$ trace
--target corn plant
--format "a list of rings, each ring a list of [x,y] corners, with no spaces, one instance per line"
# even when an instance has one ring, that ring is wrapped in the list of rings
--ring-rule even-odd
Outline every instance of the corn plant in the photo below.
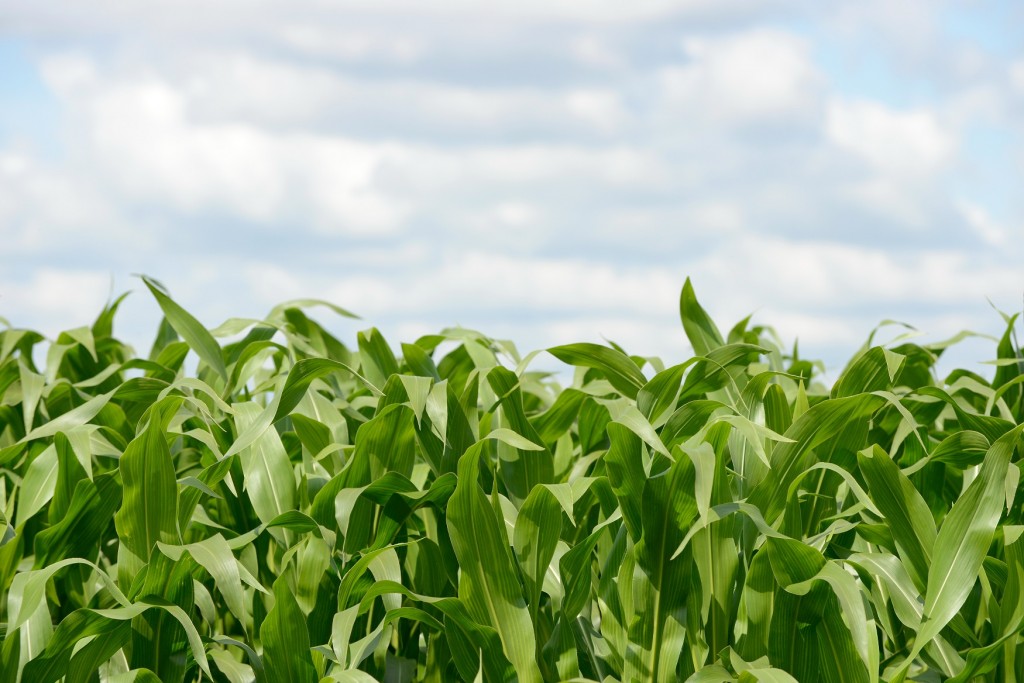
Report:
[[[0,335],[0,680],[31,683],[111,681],[345,682],[736,681],[1024,681],[1024,522],[1019,492],[1024,364],[1009,315],[991,380],[963,369],[939,379],[935,363],[949,343],[863,345],[829,389],[820,382],[821,366],[784,350],[772,329],[743,320],[724,335],[700,305],[688,280],[680,297],[681,324],[695,356],[676,366],[629,354],[618,346],[580,343],[546,349],[574,371],[537,372],[512,343],[459,327],[392,347],[375,328],[358,333],[354,345],[343,343],[307,313],[314,306],[351,319],[347,310],[312,299],[281,304],[261,320],[233,319],[207,330],[151,278],[143,281],[163,314],[153,347],[144,359],[113,335],[120,298],[109,303],[92,326],[68,330],[49,342],[36,332],[6,327]]]

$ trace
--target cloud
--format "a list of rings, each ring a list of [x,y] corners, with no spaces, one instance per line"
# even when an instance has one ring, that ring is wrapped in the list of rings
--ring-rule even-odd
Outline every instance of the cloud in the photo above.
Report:
[[[754,15],[769,9],[779,9],[796,3],[782,0],[636,0],[627,4],[611,0],[595,0],[584,5],[573,0],[524,0],[514,3],[493,3],[485,7],[471,0],[436,0],[427,4],[411,0],[343,0],[334,4],[306,0],[260,0],[242,3],[237,0],[218,0],[214,2],[157,0],[147,3],[146,9],[115,0],[99,0],[91,4],[87,12],[74,2],[57,0],[45,3],[14,4],[7,9],[10,24],[24,31],[51,33],[73,31],[78,34],[143,27],[158,33],[178,33],[199,28],[222,33],[278,28],[303,21],[313,24],[343,23],[368,16],[397,20],[410,16],[422,21],[434,18],[480,20],[492,22],[548,22],[571,21],[598,25],[624,21],[628,22],[651,21],[668,18],[685,18],[703,20],[726,20]]]
[[[130,239],[125,226],[119,222],[116,206],[89,181],[66,169],[54,168],[40,162],[32,154],[0,150],[0,239],[3,243],[3,252],[12,256],[32,252],[53,252],[90,242],[90,236],[82,230],[96,223],[104,223],[108,235],[115,238]]]
[[[432,260],[375,275],[371,273],[320,279],[306,285],[324,292],[344,305],[356,306],[370,316],[410,315],[443,313],[447,315],[472,314],[499,317],[505,313],[548,315],[571,315],[592,313],[659,314],[675,309],[680,277],[666,268],[624,268],[609,264],[597,264],[581,258],[538,258],[505,256],[470,249],[451,253],[438,262]]]
[[[880,48],[896,55],[904,60],[903,68],[913,65],[918,65],[927,60],[941,43],[939,12],[947,2],[930,0],[905,0],[895,3],[884,0],[859,0],[855,2],[841,2],[836,4],[834,12],[827,19],[838,33],[850,36],[864,36]]]
[[[681,47],[689,63],[664,69],[660,75],[667,106],[710,125],[725,123],[742,124],[763,123],[815,115],[816,95],[821,84],[820,77],[810,60],[809,50],[804,40],[790,33],[768,29],[757,29],[712,39],[699,37],[684,39]]]
[[[897,250],[885,247],[856,246],[836,241],[792,241],[773,238],[749,238],[742,243],[721,247],[703,260],[696,270],[721,283],[731,281],[730,289],[757,292],[758,299],[779,309],[779,301],[792,310],[821,312],[827,309],[849,311],[879,305],[876,317],[886,317],[883,307],[900,308],[913,303],[955,308],[980,305],[986,298],[1017,291],[1024,285],[1024,280],[1015,264],[1002,263],[992,254],[981,263],[975,255],[958,250],[930,247]]]
[[[989,212],[981,205],[962,199],[958,203],[958,207],[968,226],[978,234],[985,243],[994,247],[1002,247],[1008,244],[1011,232],[1009,228],[997,222]]]
[[[971,136],[981,123],[1019,136],[1024,55],[1006,57],[946,37],[932,5],[841,2],[825,5],[780,1],[649,0],[636,3],[524,2],[482,7],[462,0],[361,2],[149,3],[145,12],[119,2],[100,0],[85,11],[70,3],[22,4],[7,11],[8,31],[30,45],[53,110],[52,152],[17,146],[0,136],[0,267],[6,315],[64,328],[70,315],[57,292],[93,313],[105,297],[107,276],[143,271],[162,278],[181,301],[210,326],[231,315],[257,315],[282,299],[305,296],[333,299],[393,333],[418,333],[462,321],[535,347],[607,336],[643,353],[682,353],[676,298],[685,275],[693,275],[702,299],[724,325],[749,313],[825,351],[856,346],[879,318],[899,316],[932,329],[985,320],[984,298],[1019,291],[1020,207],[1000,197],[989,176],[1012,177]],[[873,40],[866,90],[829,52],[861,56]],[[28,303],[12,310],[12,291]],[[86,273],[105,278],[102,293]],[[923,88],[914,73],[933,74]],[[139,296],[133,316],[151,302]]]
[[[298,210],[316,225],[353,234],[394,230],[402,219],[402,207],[373,189],[380,168],[399,152],[394,145],[365,143],[306,134],[277,134],[244,121],[203,124],[190,121],[183,92],[158,78],[107,83],[95,76],[96,68],[86,60],[61,59],[44,64],[44,72],[58,93],[82,113],[88,151],[117,192],[130,200],[161,203],[190,214],[202,210],[226,210],[242,218],[259,221],[280,220],[298,197]]]
[[[15,326],[38,325],[44,333],[53,336],[62,330],[90,323],[99,312],[109,293],[111,282],[109,274],[93,270],[41,268],[31,273],[25,280],[0,278],[0,303],[3,307],[4,314]]]
[[[346,61],[371,60],[407,64],[421,59],[426,48],[421,39],[411,36],[397,35],[392,31],[366,29],[358,30],[342,27],[327,27],[315,24],[286,24],[281,32],[284,43],[304,53]]]
[[[830,143],[853,159],[862,163],[865,173],[847,185],[846,193],[855,200],[910,227],[921,228],[926,226],[930,217],[925,207],[933,201],[928,195],[934,191],[935,181],[953,160],[957,138],[956,133],[943,124],[934,110],[923,108],[901,111],[873,101],[847,101],[836,97],[828,105],[825,132]]]
[[[754,312],[754,322],[773,325],[787,341],[798,337],[817,351],[858,344],[884,318],[904,319],[927,333],[932,341],[968,327],[987,331],[994,320],[984,301],[1003,298],[1024,288],[1018,269],[1009,264],[987,263],[980,273],[971,257],[953,250],[934,249],[894,252],[881,248],[858,248],[836,242],[811,242],[749,237],[740,244],[723,245],[680,269],[664,266],[624,266],[573,258],[504,257],[471,249],[452,253],[438,262],[425,253],[409,253],[396,264],[379,263],[374,272],[337,276],[298,277],[279,269],[259,267],[248,272],[250,287],[265,292],[267,305],[280,298],[306,296],[314,291],[363,315],[368,323],[415,321],[424,328],[460,322],[497,335],[525,327],[533,331],[521,340],[543,347],[584,338],[593,340],[601,336],[635,342],[638,353],[679,354],[683,348],[673,332],[671,345],[654,336],[645,344],[642,332],[656,328],[666,333],[678,326],[678,293],[685,275],[692,274],[699,297],[723,328]]]
[[[534,87],[448,83],[405,77],[378,78],[354,76],[322,65],[259,57],[242,50],[212,50],[199,53],[163,70],[160,83],[177,91],[182,116],[199,125],[242,121],[270,130],[358,134],[377,139],[393,138],[399,130],[403,139],[480,139],[487,141],[511,131],[549,136],[588,135],[594,140],[616,131],[629,118],[619,93],[608,87],[574,87],[552,91]],[[145,78],[133,73],[114,73],[112,77],[130,87]],[[47,71],[80,69],[59,59]],[[50,81],[67,80],[55,74]]]
[[[244,58],[220,73],[202,70],[203,75],[177,83],[152,75],[106,75],[88,58],[65,56],[43,62],[43,74],[62,100],[73,112],[84,151],[116,193],[137,203],[164,205],[189,214],[205,211],[226,211],[248,221],[268,222],[299,218],[320,231],[335,234],[376,235],[401,230],[415,211],[448,212],[429,197],[466,197],[470,224],[478,223],[480,212],[472,196],[487,187],[522,188],[566,178],[575,183],[621,188],[654,184],[666,175],[656,154],[630,146],[592,147],[564,143],[515,145],[478,144],[468,148],[401,141],[369,141],[337,133],[270,125],[254,111],[300,124],[308,112],[317,115],[319,105],[332,100],[357,99],[369,107],[366,117],[397,107],[401,92],[412,98],[414,111],[466,128],[484,124],[499,130],[520,112],[532,112],[538,122],[566,119],[598,128],[614,127],[624,116],[613,95],[596,89],[572,89],[544,111],[546,99],[537,93],[484,93],[425,85],[405,86],[347,85],[320,71],[288,68]],[[522,223],[522,203],[501,194],[488,203],[499,224]],[[257,82],[293,102],[282,110],[269,98],[245,96],[262,91]],[[330,86],[337,86],[339,97],[332,96]],[[383,100],[373,100],[387,89]]]
[[[937,173],[951,158],[955,147],[955,135],[943,126],[935,112],[927,109],[898,111],[877,102],[835,100],[829,103],[826,124],[826,130],[829,140],[840,148],[861,159],[878,172],[897,176],[912,177]]]

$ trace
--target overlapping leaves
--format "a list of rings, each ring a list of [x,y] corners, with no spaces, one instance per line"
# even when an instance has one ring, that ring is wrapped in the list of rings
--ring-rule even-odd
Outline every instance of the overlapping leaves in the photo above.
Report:
[[[306,312],[321,305],[347,319],[349,311],[311,299],[282,304],[261,320],[234,319],[208,330],[157,282],[144,280],[164,317],[149,355],[143,359],[112,335],[119,298],[91,326],[65,332],[49,343],[34,331],[0,330],[0,680],[9,681],[607,681],[1024,681],[1024,551],[1020,469],[1024,364],[1009,315],[992,380],[964,369],[937,378],[935,360],[949,344],[864,346],[828,391],[814,376],[817,366],[778,347],[774,331],[742,321],[723,335],[686,282],[680,298],[681,323],[695,356],[670,368],[612,345],[568,344],[548,350],[575,371],[571,387],[520,357],[513,343],[454,328],[393,348],[375,328],[358,333],[352,349]]]

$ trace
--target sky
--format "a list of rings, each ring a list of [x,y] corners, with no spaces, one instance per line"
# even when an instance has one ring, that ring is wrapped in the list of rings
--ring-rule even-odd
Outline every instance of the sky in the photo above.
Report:
[[[353,322],[322,311],[315,316],[350,344],[357,330],[376,325],[394,345],[457,324],[516,341],[522,351],[578,341],[614,340],[632,353],[678,362],[692,353],[679,323],[678,295],[689,276],[703,304],[724,329],[749,314],[836,371],[882,319],[902,320],[922,333],[918,341],[938,341],[965,329],[1000,335],[1003,312],[1024,306],[1024,43],[1022,3],[955,0],[632,0],[527,0],[481,3],[464,0],[155,0],[145,3],[0,0],[0,317],[51,334],[91,322],[110,295],[132,289],[115,330],[145,354],[159,319],[158,307],[134,273],[151,274],[209,328],[231,317],[260,317],[284,299],[325,298],[362,316]],[[977,339],[957,347],[947,360],[984,373],[995,346]]]

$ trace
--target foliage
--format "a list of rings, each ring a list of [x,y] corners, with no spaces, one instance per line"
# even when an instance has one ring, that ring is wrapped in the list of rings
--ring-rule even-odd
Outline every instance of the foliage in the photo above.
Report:
[[[512,343],[455,328],[402,345],[399,358],[377,330],[362,331],[351,349],[305,313],[316,300],[276,306],[264,320],[232,320],[208,331],[153,280],[144,281],[165,316],[148,358],[139,358],[112,334],[119,299],[109,304],[92,326],[66,331],[49,344],[37,332],[8,328],[0,333],[0,680],[23,681],[513,681],[1024,681],[1024,522],[1019,489],[1024,363],[1008,316],[992,381],[963,369],[938,380],[934,364],[948,344],[863,346],[829,391],[816,379],[821,367],[781,349],[772,330],[743,321],[723,335],[685,283],[679,313],[696,356],[672,368],[611,345],[573,344],[547,350],[577,370],[568,389],[549,373],[533,371]]]

